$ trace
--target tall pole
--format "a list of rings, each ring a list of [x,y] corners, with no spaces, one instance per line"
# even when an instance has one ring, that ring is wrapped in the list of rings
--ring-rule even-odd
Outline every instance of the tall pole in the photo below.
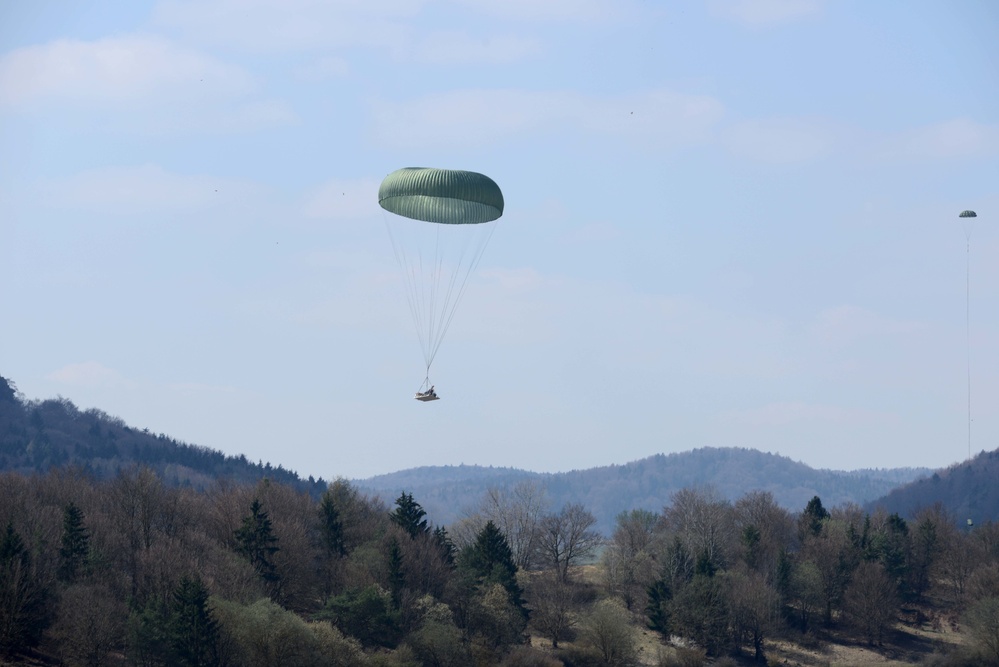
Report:
[[[971,460],[971,429],[972,425],[971,412],[971,372],[970,349],[970,248],[971,218],[977,217],[976,213],[970,210],[966,210],[960,213],[959,217],[965,220],[964,228],[966,237],[966,347],[967,369],[967,418],[968,460]]]

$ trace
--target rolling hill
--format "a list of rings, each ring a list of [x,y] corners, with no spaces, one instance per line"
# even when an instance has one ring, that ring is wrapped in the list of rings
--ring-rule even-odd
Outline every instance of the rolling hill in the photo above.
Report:
[[[999,520],[999,450],[990,452],[982,452],[972,459],[949,467],[894,489],[882,497],[868,504],[868,508],[881,507],[905,517],[913,517],[920,509],[939,504],[954,517],[955,521],[962,524],[969,518],[976,524]]]
[[[295,472],[263,462],[253,463],[244,456],[228,456],[216,450],[175,440],[167,436],[128,426],[122,420],[95,409],[81,411],[70,401],[64,398],[28,402],[19,396],[12,382],[0,376],[0,469],[29,474],[46,472],[52,468],[74,466],[98,479],[112,477],[121,470],[139,466],[149,466],[166,484],[204,489],[223,479],[238,483],[253,483],[265,477],[300,489],[318,497],[328,484],[321,479],[303,479]]]
[[[527,480],[543,486],[552,509],[570,502],[581,503],[598,518],[597,528],[606,534],[612,531],[616,514],[631,509],[662,510],[674,492],[682,488],[711,486],[725,499],[734,500],[753,490],[769,491],[780,505],[797,512],[816,494],[828,508],[851,502],[871,509],[879,505],[905,516],[938,502],[960,519],[995,520],[999,513],[999,452],[983,453],[971,461],[936,472],[922,468],[872,469],[852,471],[817,470],[783,456],[738,448],[705,448],[681,453],[659,454],[630,463],[556,473],[538,473],[519,469],[461,465],[414,468],[352,482],[363,491],[391,502],[403,491],[410,493],[424,506],[433,522],[445,526],[476,508],[489,487],[508,487]],[[54,467],[75,466],[100,479],[137,465],[150,466],[167,484],[204,489],[220,480],[250,484],[264,478],[292,485],[317,497],[328,485],[322,478],[301,477],[296,472],[184,442],[127,425],[122,420],[95,409],[82,411],[66,398],[28,401],[18,394],[13,383],[0,376],[0,469],[30,474],[45,472]]]
[[[528,479],[545,487],[551,505],[557,508],[568,502],[581,503],[597,517],[597,529],[608,535],[613,529],[614,519],[620,512],[632,509],[660,510],[669,503],[671,493],[686,487],[712,486],[724,499],[734,500],[753,490],[770,491],[779,504],[792,511],[801,511],[812,497],[818,495],[827,507],[850,503],[863,504],[883,496],[896,487],[932,473],[930,469],[916,468],[846,471],[817,470],[782,456],[742,448],[704,448],[682,453],[660,454],[629,463],[560,473],[544,474],[509,468],[470,466],[421,467],[354,481],[363,490],[391,501],[403,491],[413,494],[436,523],[448,524],[474,508],[490,486],[506,487]]]

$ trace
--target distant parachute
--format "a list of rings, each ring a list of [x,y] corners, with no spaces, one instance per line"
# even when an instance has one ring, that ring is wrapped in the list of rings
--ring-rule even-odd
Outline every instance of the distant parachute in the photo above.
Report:
[[[389,213],[385,219],[395,256],[403,272],[407,298],[424,358],[427,373],[421,391],[429,385],[430,368],[452,321],[470,275],[477,265],[491,237],[496,224],[489,224],[501,217],[504,207],[503,193],[490,177],[469,171],[409,167],[392,172],[382,181],[379,191],[379,205]],[[428,400],[429,393],[422,392],[416,397]]]

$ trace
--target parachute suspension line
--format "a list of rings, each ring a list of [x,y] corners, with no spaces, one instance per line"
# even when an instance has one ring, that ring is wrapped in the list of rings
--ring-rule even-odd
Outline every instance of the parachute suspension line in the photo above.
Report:
[[[434,324],[436,334],[433,338],[429,351],[429,363],[433,362],[447,329],[446,324],[449,320],[448,314],[455,312],[459,299],[453,299],[455,283],[461,273],[465,255],[468,247],[468,239],[466,238],[460,247],[460,251],[455,258],[455,264],[447,282],[447,288],[443,300],[443,306]],[[435,276],[434,286],[439,291],[443,270]],[[438,225],[436,238],[439,243],[441,229]],[[436,313],[437,309],[432,309],[431,313]]]
[[[423,355],[427,375],[450,327],[471,275],[481,260],[495,230],[496,221],[482,228],[479,234],[459,235],[461,243],[449,249],[441,236],[460,231],[448,224],[436,224],[432,250],[418,245],[411,254],[399,235],[408,228],[402,227],[396,232],[386,213],[382,219],[391,240],[395,258],[404,276],[406,300],[412,316]],[[446,258],[454,261],[453,267],[445,267]],[[406,225],[411,221],[401,219],[397,224]]]
[[[439,326],[432,315],[436,312],[441,280],[443,276],[443,258],[441,254],[441,238],[442,224],[434,222],[435,226],[434,233],[434,262],[430,281],[431,291],[430,307],[428,311],[428,345],[425,350],[425,359],[428,373],[434,357],[435,342],[439,333]],[[448,302],[446,296],[443,302],[446,309]]]
[[[966,237],[966,351],[967,373],[967,415],[968,459],[971,460],[972,450],[972,422],[971,403],[972,399],[971,388],[971,347],[970,324],[970,239],[972,232],[973,222],[977,215],[973,210],[965,210],[959,214]]]
[[[404,278],[404,286],[407,303],[414,322],[420,344],[426,361],[426,351],[428,347],[428,342],[425,338],[422,323],[422,319],[421,296],[419,289],[419,275],[422,264],[422,255],[418,247],[416,257],[411,259],[402,243],[397,239],[387,216],[383,214],[383,219],[393,247],[393,252]]]
[[[972,427],[971,410],[971,367],[970,324],[970,224],[966,228],[966,344],[967,366],[967,386],[968,450],[968,459],[970,462],[971,456],[971,431]]]
[[[433,361],[453,320],[457,307],[466,289],[469,277],[478,265],[493,234],[498,223],[494,222],[488,226],[488,231],[477,247],[473,248],[467,267],[462,271],[460,267],[466,253],[472,244],[468,239],[463,245],[459,261],[449,283],[447,298],[444,302],[449,305],[441,312],[441,326],[435,343],[430,354],[430,364]],[[452,301],[451,297],[457,284],[457,290],[456,295]]]

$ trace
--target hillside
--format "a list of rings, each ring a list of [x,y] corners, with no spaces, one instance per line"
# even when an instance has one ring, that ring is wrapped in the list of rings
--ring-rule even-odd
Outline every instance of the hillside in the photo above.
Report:
[[[916,480],[892,490],[882,497],[868,504],[868,508],[883,507],[890,512],[895,512],[905,517],[912,517],[921,509],[940,504],[960,523],[970,518],[975,524],[999,520],[999,450],[990,452],[983,452],[970,460],[936,472],[929,476]]]
[[[45,472],[53,468],[75,466],[99,479],[111,478],[120,471],[140,465],[150,467],[166,484],[204,489],[221,479],[242,483],[253,483],[265,477],[303,490],[318,498],[328,484],[321,479],[302,479],[294,472],[262,462],[252,463],[244,456],[228,456],[219,451],[179,441],[164,435],[130,427],[120,419],[94,409],[81,411],[69,400],[62,398],[28,402],[19,396],[13,383],[0,376],[0,469],[28,474]]]
[[[931,470],[910,468],[849,471],[816,470],[782,456],[737,448],[707,448],[678,454],[659,454],[631,463],[547,475],[518,469],[460,465],[416,468],[354,481],[360,489],[392,502],[403,490],[414,494],[436,524],[449,524],[477,505],[488,487],[507,487],[528,479],[545,487],[551,506],[559,507],[568,502],[581,503],[596,515],[600,532],[610,534],[616,515],[627,509],[661,510],[673,492],[686,487],[711,486],[725,499],[733,500],[752,490],[770,491],[781,506],[797,512],[816,494],[830,507],[848,503],[866,504],[885,496],[894,488],[930,474]],[[327,487],[323,479],[302,479],[295,472],[263,462],[252,463],[243,456],[233,456],[133,427],[97,409],[82,411],[66,398],[30,401],[19,396],[13,383],[0,377],[0,469],[30,474],[46,471],[54,467],[76,466],[100,479],[113,477],[118,471],[140,465],[151,467],[166,484],[205,489],[219,478],[247,484],[266,478],[298,487],[316,497]],[[959,476],[971,473],[943,471],[940,478],[960,489]],[[980,473],[995,480],[995,463]],[[933,501],[905,501],[926,505]],[[966,511],[957,503],[954,511]]]
[[[568,502],[584,504],[598,519],[597,528],[605,534],[611,533],[616,515],[628,509],[660,510],[668,504],[672,493],[686,487],[712,486],[724,499],[733,500],[753,490],[770,491],[779,505],[793,511],[801,511],[810,499],[817,494],[828,507],[851,503],[862,504],[884,495],[892,488],[933,472],[922,468],[845,471],[817,470],[783,456],[737,448],[705,448],[683,453],[659,454],[630,463],[561,473],[543,474],[509,468],[466,466],[422,467],[355,481],[359,488],[392,501],[402,491],[414,494],[436,523],[448,524],[476,506],[487,488],[509,486],[528,479],[545,487],[552,507],[559,507]]]

